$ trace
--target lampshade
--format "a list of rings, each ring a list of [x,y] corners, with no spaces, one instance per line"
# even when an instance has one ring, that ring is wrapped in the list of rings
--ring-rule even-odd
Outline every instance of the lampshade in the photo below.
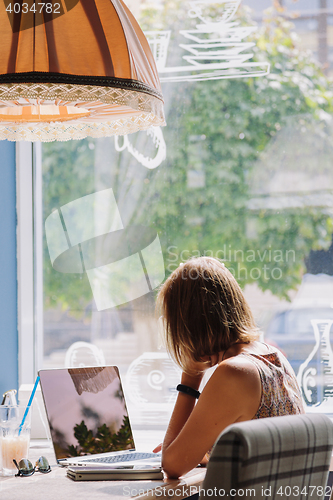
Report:
[[[41,4],[34,0],[0,1],[0,139],[42,141],[81,139],[87,136],[96,137],[127,134],[165,124],[161,89],[155,62],[147,40],[135,19],[122,0],[59,0]]]

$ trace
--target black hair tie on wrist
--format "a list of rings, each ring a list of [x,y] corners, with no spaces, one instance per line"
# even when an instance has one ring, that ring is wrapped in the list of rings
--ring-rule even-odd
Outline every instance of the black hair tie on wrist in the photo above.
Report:
[[[183,384],[179,384],[176,388],[176,390],[183,393],[198,399],[200,395],[200,393],[199,391],[192,388]]]

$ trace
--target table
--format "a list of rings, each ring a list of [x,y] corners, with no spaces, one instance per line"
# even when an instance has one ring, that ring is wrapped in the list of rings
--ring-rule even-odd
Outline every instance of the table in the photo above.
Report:
[[[32,442],[29,452],[29,458],[33,463],[42,455],[47,457],[52,468],[52,473],[44,474],[38,472],[29,477],[0,477],[0,498],[4,500],[102,500],[123,500],[127,498],[145,499],[150,500],[158,499],[179,500],[195,493],[203,481],[206,470],[201,468],[195,469],[183,477],[177,480],[129,481],[94,481],[74,482],[66,476],[66,468],[57,465],[53,450],[50,446],[45,447],[45,443]]]

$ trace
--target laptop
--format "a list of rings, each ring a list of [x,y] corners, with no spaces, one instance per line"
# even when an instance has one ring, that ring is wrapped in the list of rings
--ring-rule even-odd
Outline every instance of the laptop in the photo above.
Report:
[[[100,465],[117,464],[121,467],[126,463],[137,463],[160,465],[161,461],[161,454],[140,452],[136,451],[118,368],[114,366],[104,366],[102,367],[87,367],[43,370],[39,370],[41,388],[55,453],[58,464],[63,466],[74,465]]]

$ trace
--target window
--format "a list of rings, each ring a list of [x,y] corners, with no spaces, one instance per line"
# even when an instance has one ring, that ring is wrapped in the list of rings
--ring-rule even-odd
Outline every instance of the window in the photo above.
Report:
[[[332,232],[333,228],[332,117],[331,71],[333,22],[331,1],[327,0],[325,9],[319,9],[323,2],[286,1],[273,8],[269,1],[244,0],[240,8],[237,1],[208,1],[184,3],[162,0],[154,3],[136,1],[137,15],[154,51],[163,85],[167,127],[116,138],[102,138],[34,145],[35,259],[36,365],[46,368],[63,366],[71,353],[71,346],[78,341],[93,344],[105,363],[119,365],[123,374],[127,373],[133,360],[145,353],[158,353],[150,361],[152,367],[147,385],[153,397],[166,383],[164,373],[153,364],[165,360],[154,310],[157,287],[183,260],[199,255],[210,255],[223,259],[241,285],[268,342],[281,347],[297,373],[309,412],[316,405],[329,413],[332,399],[331,373],[333,369],[330,332],[333,321],[333,287]],[[244,78],[225,78],[225,69],[202,70],[204,65],[221,63],[243,57]],[[220,34],[229,15],[239,23]],[[272,65],[270,75],[263,75],[268,62]],[[86,362],[93,353],[84,352]]]

